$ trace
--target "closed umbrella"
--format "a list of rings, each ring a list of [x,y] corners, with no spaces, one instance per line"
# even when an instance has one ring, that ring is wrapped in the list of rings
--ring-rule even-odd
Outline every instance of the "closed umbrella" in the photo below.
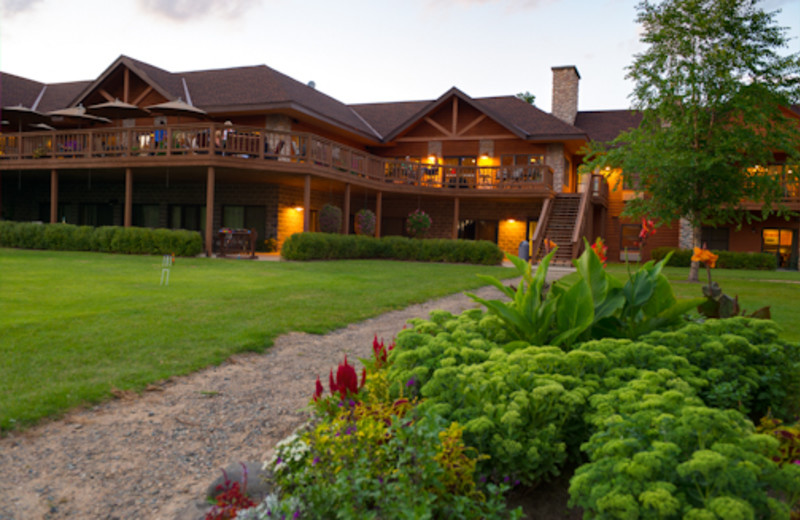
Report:
[[[115,99],[117,100],[89,106],[87,110],[92,115],[114,119],[122,119],[146,117],[152,115],[149,111],[136,105],[131,104]]]

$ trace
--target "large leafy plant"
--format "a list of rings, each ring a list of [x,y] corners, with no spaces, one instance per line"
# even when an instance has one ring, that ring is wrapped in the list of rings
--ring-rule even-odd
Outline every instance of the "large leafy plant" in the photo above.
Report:
[[[648,262],[629,275],[627,282],[623,283],[607,273],[597,253],[586,242],[585,252],[574,262],[580,278],[570,286],[555,283],[550,291],[546,291],[546,275],[555,250],[543,259],[534,273],[530,264],[512,255],[507,255],[517,269],[522,279],[518,288],[507,287],[497,278],[478,275],[501,291],[512,301],[488,300],[469,294],[472,299],[482,304],[505,323],[514,338],[535,345],[571,346],[577,340],[596,339],[606,337],[632,338],[679,323],[681,316],[703,301],[699,299],[678,302],[667,279],[660,271],[669,259],[669,255],[658,263]]]

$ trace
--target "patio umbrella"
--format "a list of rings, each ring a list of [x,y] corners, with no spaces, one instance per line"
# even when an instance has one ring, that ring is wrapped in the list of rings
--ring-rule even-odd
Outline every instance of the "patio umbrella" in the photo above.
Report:
[[[56,130],[56,128],[52,126],[45,123],[36,123],[29,125],[29,126],[38,130],[48,130],[46,131]]]
[[[16,106],[2,107],[0,111],[3,120],[7,121],[10,126],[15,126],[21,133],[23,125],[48,122],[49,118],[47,115],[21,105]]]
[[[84,123],[111,123],[110,119],[104,117],[100,117],[87,113],[86,109],[82,104],[74,107],[70,107],[50,112],[48,114],[52,119],[52,123],[62,123],[58,126],[64,126],[73,123],[79,124]]]
[[[164,115],[179,116],[185,116],[199,118],[207,118],[207,112],[185,102],[180,97],[176,100],[162,103],[145,107],[152,112]]]
[[[114,119],[122,119],[146,117],[151,115],[149,111],[138,106],[115,99],[115,101],[108,102],[89,106],[87,110],[92,115]]]

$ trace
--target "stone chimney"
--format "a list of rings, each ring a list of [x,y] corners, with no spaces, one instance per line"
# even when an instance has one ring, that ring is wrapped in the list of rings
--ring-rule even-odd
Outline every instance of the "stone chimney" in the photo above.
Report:
[[[578,91],[580,76],[576,66],[562,66],[552,67],[553,77],[552,103],[551,112],[553,115],[571,125],[575,123],[578,107]]]

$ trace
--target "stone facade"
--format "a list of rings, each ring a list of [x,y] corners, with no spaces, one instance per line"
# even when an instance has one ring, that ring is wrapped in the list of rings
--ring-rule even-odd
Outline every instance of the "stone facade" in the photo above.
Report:
[[[561,66],[559,67],[552,67],[553,79],[552,102],[551,113],[560,119],[571,125],[575,124],[578,108],[578,91],[580,76],[575,66]]]
[[[565,175],[567,175],[563,144],[559,143],[547,144],[547,149],[545,157],[545,164],[551,167],[553,171],[553,188],[556,193],[563,191]]]

